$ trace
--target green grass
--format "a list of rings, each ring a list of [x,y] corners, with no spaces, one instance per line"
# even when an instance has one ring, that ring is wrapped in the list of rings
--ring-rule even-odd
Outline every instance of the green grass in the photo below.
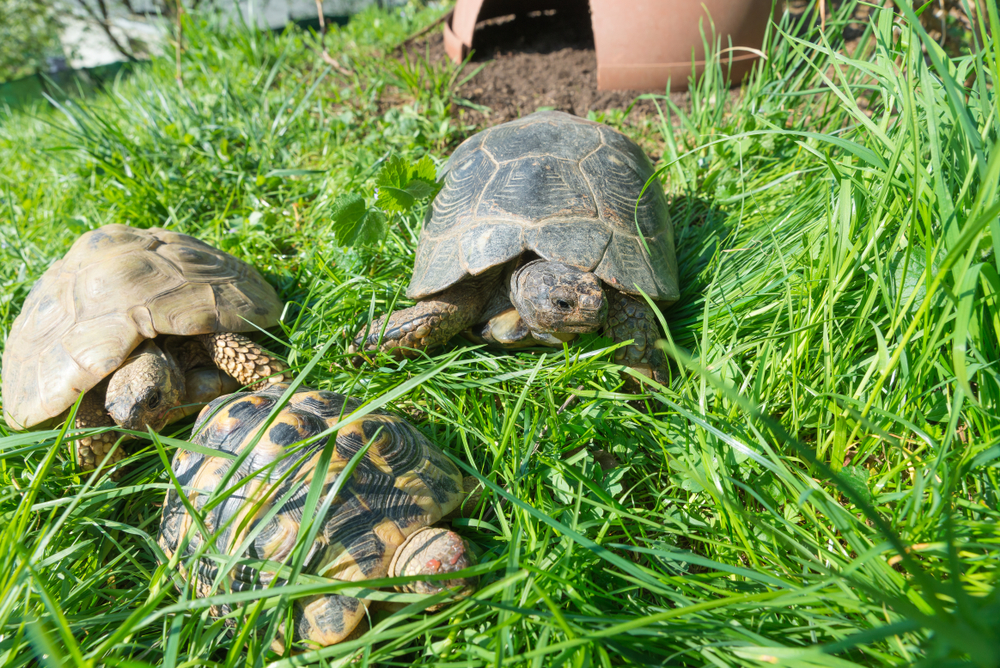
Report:
[[[403,296],[423,211],[390,217],[387,236],[375,246],[339,248],[329,225],[334,200],[347,192],[371,196],[379,166],[390,156],[441,161],[471,132],[453,92],[460,75],[439,63],[393,64],[385,49],[439,15],[440,8],[365,13],[328,37],[328,48],[356,73],[350,78],[327,69],[301,31],[275,36],[215,27],[196,14],[184,27],[183,89],[175,83],[172,56],[143,65],[102,94],[0,116],[0,339],[4,339],[32,282],[86,229],[113,222],[165,226],[198,236],[259,266],[289,304],[275,345],[298,370],[315,361],[304,382],[398,409],[489,484],[483,515],[455,523],[481,557],[482,585],[477,596],[436,613],[380,614],[364,640],[281,658],[267,651],[266,635],[281,608],[277,591],[246,607],[235,638],[190,594],[177,592],[175,565],[164,566],[155,540],[171,442],[133,441],[128,473],[119,481],[79,474],[64,431],[0,436],[0,661],[1,665],[242,666],[340,665],[361,652],[359,663],[536,666],[638,664],[699,666],[1000,665],[1000,529],[1000,308],[999,46],[967,47],[965,56],[949,60],[925,35],[914,17],[875,11],[862,52],[847,57],[840,48],[850,2],[820,32],[782,25],[761,72],[729,106],[718,77],[707,76],[684,111],[659,98],[662,114],[623,126],[623,114],[595,115],[662,153],[661,172],[672,206],[682,278],[682,299],[664,312],[675,376],[643,398],[644,411],[625,401],[608,340],[592,335],[564,351],[499,355],[459,344],[418,359],[359,370],[344,363],[350,335]],[[315,578],[299,584],[298,592],[358,591]],[[620,465],[603,471],[593,454],[613,453]],[[164,434],[184,439],[189,424]]]

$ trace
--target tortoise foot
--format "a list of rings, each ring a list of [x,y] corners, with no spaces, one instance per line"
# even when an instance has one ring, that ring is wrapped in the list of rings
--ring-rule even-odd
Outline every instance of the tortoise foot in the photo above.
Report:
[[[216,366],[243,385],[251,389],[259,389],[268,385],[290,381],[292,376],[286,372],[287,366],[274,355],[244,335],[230,332],[224,332],[198,336],[211,360]]]
[[[605,333],[617,343],[632,341],[615,351],[615,362],[631,368],[643,376],[662,384],[668,384],[670,377],[669,363],[663,351],[656,347],[656,341],[661,338],[660,328],[654,311],[649,305],[627,294],[608,289],[610,308]],[[643,391],[641,381],[630,375],[626,380],[625,390],[634,393]]]
[[[79,429],[87,429],[114,426],[115,422],[104,407],[104,398],[107,382],[103,382],[84,395],[75,417],[74,428]],[[81,469],[89,471],[97,467],[112,449],[119,438],[119,434],[113,431],[108,431],[78,439],[75,443],[77,461]],[[112,466],[125,457],[125,450],[120,446],[108,459],[105,465]]]

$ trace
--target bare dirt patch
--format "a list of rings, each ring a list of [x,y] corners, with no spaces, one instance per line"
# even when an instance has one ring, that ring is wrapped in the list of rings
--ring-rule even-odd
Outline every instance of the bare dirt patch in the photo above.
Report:
[[[635,100],[643,91],[597,91],[597,69],[593,35],[588,11],[566,12],[546,11],[523,16],[502,17],[484,22],[477,28],[475,53],[466,68],[466,73],[482,67],[481,71],[458,89],[458,96],[483,109],[460,107],[459,112],[465,121],[478,125],[503,123],[545,107],[585,117],[589,111],[626,110],[631,106],[629,116],[656,113],[655,103],[649,100]],[[441,30],[437,29],[406,47],[415,56],[428,55],[431,60],[446,58]],[[676,103],[685,107],[690,99],[687,91],[670,95]]]

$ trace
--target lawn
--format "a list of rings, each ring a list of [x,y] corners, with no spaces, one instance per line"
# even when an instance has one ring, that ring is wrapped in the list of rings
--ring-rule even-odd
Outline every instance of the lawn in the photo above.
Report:
[[[288,304],[271,346],[313,387],[342,392],[401,413],[483,480],[487,490],[476,517],[454,522],[478,554],[482,584],[476,596],[429,614],[416,595],[402,612],[376,612],[362,640],[281,657],[267,648],[288,601],[280,588],[261,591],[235,614],[235,636],[191,592],[155,543],[161,502],[172,483],[164,468],[178,441],[162,438],[134,440],[121,479],[82,473],[72,461],[72,431],[12,433],[0,424],[0,666],[144,666],[450,665],[889,666],[1000,665],[1000,369],[1000,153],[998,149],[1000,41],[977,47],[970,32],[963,53],[951,57],[929,38],[913,13],[875,9],[852,56],[842,46],[854,3],[846,2],[821,30],[785,20],[771,31],[766,64],[736,97],[710,72],[682,110],[660,95],[658,115],[593,114],[634,138],[653,155],[671,205],[681,277],[682,299],[663,313],[673,377],[630,403],[608,339],[589,334],[571,348],[499,355],[460,341],[420,358],[357,369],[346,362],[351,335],[403,297],[427,200],[396,212],[374,193],[392,165],[441,164],[459,143],[477,131],[454,92],[464,75],[447,63],[396,58],[392,48],[445,11],[437,5],[366,11],[327,36],[327,46],[349,73],[330,68],[318,54],[315,36],[294,27],[279,35],[217,25],[201,13],[186,14],[179,70],[173,49],[98,93],[0,113],[0,339],[4,341],[32,283],[83,231],[109,223],[167,227],[197,236],[258,266]],[[358,593],[356,586],[312,577],[296,591]],[[363,200],[364,219],[345,214],[345,203]],[[183,442],[190,420],[163,432]],[[988,3],[990,32],[1000,33],[995,3]]]

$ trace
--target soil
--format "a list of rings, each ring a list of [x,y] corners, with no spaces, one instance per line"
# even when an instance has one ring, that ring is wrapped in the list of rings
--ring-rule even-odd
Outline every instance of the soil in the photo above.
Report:
[[[483,68],[457,90],[458,97],[471,104],[460,109],[465,121],[478,125],[491,125],[509,121],[543,108],[555,109],[586,117],[588,111],[629,110],[629,116],[641,116],[656,112],[656,104],[650,100],[636,100],[642,91],[598,91],[596,57],[589,11],[563,12],[550,10],[521,16],[506,16],[480,23],[476,32],[476,49],[462,76]],[[428,55],[432,63],[445,57],[441,28],[407,45],[410,54]],[[676,104],[686,106],[690,99],[687,91],[670,95]]]
[[[589,12],[582,8],[576,11],[549,11],[491,19],[478,24],[475,40],[476,49],[459,79],[481,68],[471,79],[459,87],[456,95],[465,102],[457,111],[463,121],[480,127],[509,121],[543,108],[554,109],[585,117],[589,111],[606,112],[611,109],[628,110],[623,122],[629,124],[658,110],[652,99],[636,100],[641,91],[597,91],[596,56]],[[431,63],[446,60],[441,27],[437,25],[433,30],[404,46],[413,56],[428,56]],[[934,2],[936,14],[923,16],[932,35],[936,25],[944,26],[946,17],[959,29],[972,27],[967,17],[955,14],[956,0]],[[867,10],[859,9],[854,21],[844,28],[845,52],[854,53],[867,19]],[[807,0],[787,0],[786,9],[796,18],[804,12],[808,4]],[[686,92],[670,93],[671,100],[681,108],[690,108],[690,95]],[[826,7],[829,16],[844,0],[828,0]],[[730,92],[730,100],[739,95],[739,87]],[[819,16],[810,16],[810,23],[821,22]]]

